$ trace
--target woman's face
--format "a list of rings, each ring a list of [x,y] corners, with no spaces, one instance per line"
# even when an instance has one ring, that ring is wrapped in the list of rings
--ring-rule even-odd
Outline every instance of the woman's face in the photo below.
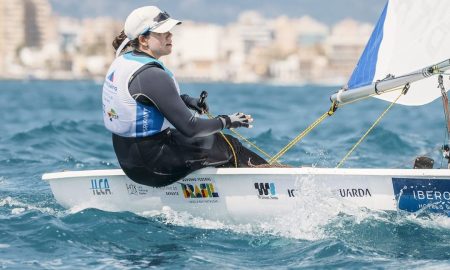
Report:
[[[152,32],[146,40],[146,46],[144,46],[143,50],[148,49],[154,57],[158,59],[162,56],[171,54],[172,48],[172,34],[171,32],[161,33],[154,33]]]

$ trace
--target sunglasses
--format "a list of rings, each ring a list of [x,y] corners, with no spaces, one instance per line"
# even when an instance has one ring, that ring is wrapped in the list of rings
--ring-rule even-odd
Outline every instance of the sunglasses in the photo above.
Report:
[[[161,12],[152,20],[157,23],[151,26],[142,33],[141,35],[148,35],[151,31],[151,30],[155,28],[170,18],[170,15],[165,11]]]
[[[154,18],[154,21],[159,23],[160,22],[164,21],[170,18],[170,15],[165,11],[161,12]]]

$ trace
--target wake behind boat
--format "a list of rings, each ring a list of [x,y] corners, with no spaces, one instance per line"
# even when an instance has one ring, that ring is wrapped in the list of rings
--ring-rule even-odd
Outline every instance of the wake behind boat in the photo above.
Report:
[[[257,221],[287,215],[300,207],[296,198],[318,194],[322,197],[350,207],[360,207],[374,210],[419,212],[426,211],[450,216],[450,169],[432,169],[432,162],[426,162],[424,166],[429,169],[363,169],[323,168],[252,168],[202,169],[169,186],[157,188],[137,184],[124,175],[121,170],[107,170],[51,173],[43,175],[43,179],[48,181],[57,201],[65,207],[81,209],[91,207],[112,211],[159,211],[166,207],[179,211],[185,211],[194,215],[220,219],[234,219],[238,221]],[[372,96],[396,103],[413,106],[426,104],[442,96],[446,119],[450,120],[446,82],[443,78],[450,67],[450,50],[447,45],[450,41],[450,6],[447,0],[419,0],[413,1],[389,0],[361,57],[347,85],[331,97],[333,112],[344,105]],[[292,143],[271,159],[272,164],[300,139]],[[447,120],[447,143],[450,135],[450,128]],[[318,203],[307,207],[321,207]],[[347,155],[338,166],[342,165]],[[448,146],[446,152],[448,158]]]

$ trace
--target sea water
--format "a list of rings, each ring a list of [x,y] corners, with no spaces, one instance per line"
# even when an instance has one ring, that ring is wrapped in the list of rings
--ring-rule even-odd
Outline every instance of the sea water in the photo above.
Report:
[[[1,81],[0,86],[0,219],[0,268],[11,269],[110,269],[177,268],[346,268],[432,268],[439,269],[450,268],[450,219],[442,216],[376,212],[345,207],[326,199],[315,189],[298,201],[298,209],[290,215],[270,222],[249,224],[232,222],[218,222],[212,219],[195,217],[165,209],[156,213],[105,212],[95,209],[64,209],[56,203],[47,182],[41,180],[42,173],[69,170],[108,169],[118,168],[111,142],[111,136],[102,124],[101,85],[90,81]],[[182,91],[196,97],[203,89],[209,92],[208,101],[212,115],[240,112],[252,114],[255,120],[253,129],[239,129],[240,133],[273,155],[330,107],[329,97],[338,87],[302,86],[281,86],[260,84],[196,83],[181,84]],[[426,155],[435,159],[435,167],[446,166],[446,161],[442,160],[439,148],[447,140],[441,101],[437,100],[431,104],[418,108],[395,106],[346,162],[343,167],[384,168],[412,168],[415,156]],[[382,101],[371,99],[341,108],[281,158],[281,162],[295,166],[334,167],[388,105]],[[308,192],[308,181],[303,181],[302,191]]]

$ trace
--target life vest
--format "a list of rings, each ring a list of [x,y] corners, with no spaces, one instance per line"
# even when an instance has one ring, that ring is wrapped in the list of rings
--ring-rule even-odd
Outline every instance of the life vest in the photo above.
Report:
[[[142,66],[153,63],[160,65],[170,77],[174,80],[178,93],[180,93],[180,89],[173,75],[160,61],[145,55],[135,55],[131,51],[116,58],[110,67],[105,78],[102,95],[103,109],[103,116],[105,127],[113,133],[125,137],[145,137],[153,135],[171,126],[169,122],[155,106],[150,106],[139,103],[131,96],[128,87],[130,81],[132,77]]]

